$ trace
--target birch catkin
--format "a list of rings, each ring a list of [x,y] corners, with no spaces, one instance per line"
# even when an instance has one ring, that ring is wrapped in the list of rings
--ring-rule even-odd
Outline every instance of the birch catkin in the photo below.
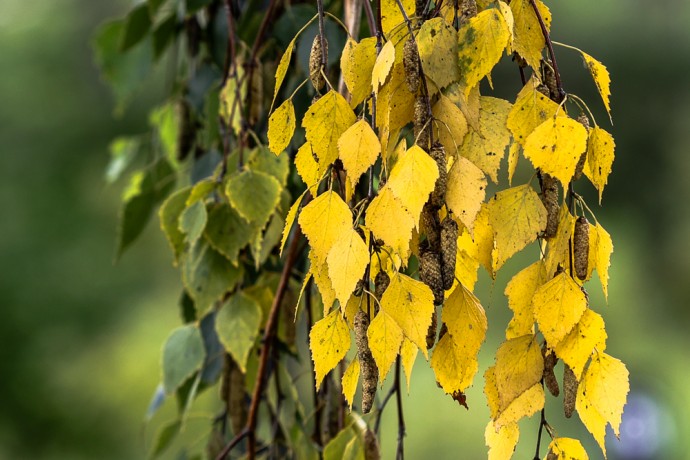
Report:
[[[572,369],[566,364],[565,365],[563,379],[564,398],[563,402],[564,406],[564,413],[567,418],[571,418],[576,406],[576,400],[578,388],[578,381],[576,376]]]
[[[560,208],[559,201],[559,197],[558,180],[546,173],[541,173],[541,185],[542,190],[541,199],[547,212],[547,224],[544,233],[544,238],[551,238],[555,236],[557,232],[559,220],[559,212]]]
[[[360,309],[355,315],[354,324],[355,335],[362,378],[362,413],[365,414],[371,410],[375,397],[376,389],[378,381],[378,369],[375,362],[369,347],[367,333],[370,321],[367,313]]]
[[[447,290],[451,288],[455,279],[455,272],[457,249],[458,225],[450,216],[446,216],[441,225],[441,265],[443,281],[443,289]]]
[[[314,39],[309,58],[309,64],[310,80],[314,88],[319,91],[325,86],[325,79],[322,73],[322,48],[321,37],[318,33]],[[328,56],[328,41],[324,36],[323,45],[323,54],[325,54],[327,62]]]
[[[578,278],[582,280],[586,279],[588,272],[589,244],[589,224],[587,220],[583,215],[576,220],[573,241],[574,261],[575,271]]]
[[[418,89],[419,89],[420,79],[419,56],[416,44],[412,37],[409,37],[404,45],[403,52],[403,63],[407,86],[410,92],[417,93]]]
[[[440,142],[434,142],[430,151],[430,155],[436,162],[439,171],[439,175],[435,183],[435,187],[430,196],[429,202],[434,209],[439,210],[445,203],[445,198],[447,187],[447,162],[445,149]]]

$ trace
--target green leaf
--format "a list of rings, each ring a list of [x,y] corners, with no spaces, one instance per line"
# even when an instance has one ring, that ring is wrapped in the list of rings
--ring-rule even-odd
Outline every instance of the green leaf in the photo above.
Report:
[[[162,5],[166,3],[167,0],[147,0],[148,5],[152,16],[154,16],[157,11],[159,10]]]
[[[170,102],[152,111],[149,117],[149,123],[156,131],[163,153],[176,170],[178,166],[177,153],[178,132],[179,124],[179,115],[175,103]]]
[[[258,147],[251,152],[246,163],[247,168],[253,171],[263,172],[276,178],[281,185],[285,187],[290,170],[290,163],[287,155],[283,155],[277,156],[273,154],[266,147]]]
[[[180,231],[178,223],[180,216],[185,209],[187,200],[190,195],[191,187],[186,187],[177,191],[168,197],[159,210],[160,225],[165,234],[169,244],[173,252],[175,263],[177,263],[181,254],[185,251],[185,237],[184,233]]]
[[[200,368],[204,359],[204,350],[203,341],[199,329],[194,325],[187,325],[174,329],[164,344],[162,362],[163,372],[163,386],[166,394],[171,394],[186,381],[185,380]]]
[[[237,265],[239,251],[243,248],[251,241],[256,229],[256,228],[245,220],[229,205],[225,203],[214,204],[210,207],[208,223],[204,232],[206,238],[211,246],[217,251],[227,258],[233,265]]]
[[[151,18],[149,11],[149,6],[146,4],[141,4],[130,11],[125,20],[125,28],[122,36],[121,51],[127,51],[139,43],[146,35],[149,31],[152,25]]]
[[[182,275],[183,282],[189,294],[193,298],[199,316],[205,314],[215,301],[220,300],[225,293],[233,288],[241,278],[241,270],[228,263],[224,257],[213,249],[205,242],[200,241],[190,253],[186,253],[183,258]]]
[[[175,177],[174,172],[166,160],[162,158],[145,171],[139,171],[133,175],[123,198],[123,203],[120,214],[120,219],[118,231],[118,241],[116,253],[116,261],[124,252],[139,236],[145,228],[156,205],[165,199],[175,185]]]
[[[324,449],[323,458],[325,460],[364,460],[364,454],[361,446],[361,442],[355,431],[350,424],[341,430],[335,438],[331,439]]]
[[[219,311],[216,320],[216,328],[220,340],[227,352],[229,352],[244,374],[246,372],[247,359],[258,335],[262,316],[261,307],[254,299],[239,292],[227,299]]]
[[[193,14],[213,2],[210,0],[185,0],[185,9],[188,16]]]
[[[255,238],[255,244],[251,245],[253,259],[254,258],[257,269],[266,262],[272,251],[281,240],[283,229],[285,225],[285,222],[277,212],[271,219],[265,231],[260,238]]]
[[[173,442],[180,431],[181,427],[181,420],[175,420],[170,422],[169,422],[162,426],[157,433],[154,447],[150,455],[151,459],[158,457],[168,449]]]
[[[152,36],[154,57],[157,61],[176,36],[177,26],[178,21],[176,12],[172,12],[168,17],[155,27]]]
[[[241,216],[259,228],[263,228],[274,211],[280,199],[281,186],[277,179],[265,173],[248,170],[231,176],[228,181],[226,187],[226,193],[231,203]]]
[[[203,200],[198,200],[186,208],[181,214],[179,218],[179,230],[186,235],[186,241],[191,245],[195,244],[196,242],[202,235],[207,223],[207,214],[206,207]]]
[[[119,179],[124,171],[128,168],[139,152],[140,146],[140,140],[136,137],[118,137],[112,141],[109,147],[110,155],[110,161],[106,170],[106,181],[111,184]]]

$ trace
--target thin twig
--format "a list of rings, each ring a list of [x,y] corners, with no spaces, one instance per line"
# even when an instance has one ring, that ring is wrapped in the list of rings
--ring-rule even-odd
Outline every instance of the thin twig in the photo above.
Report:
[[[546,425],[545,413],[545,409],[543,408],[542,407],[537,441],[536,451],[535,453],[534,460],[541,460],[540,453],[541,440],[544,426]]]
[[[388,402],[395,393],[395,386],[392,386],[389,391],[384,398],[382,402],[377,408],[377,413],[374,428],[375,433],[378,435],[380,427],[380,424],[383,412]]]
[[[402,403],[401,380],[401,359],[399,355],[396,362],[395,377],[394,383],[396,390],[397,409],[398,417],[398,434],[396,456],[396,460],[404,460],[404,447],[403,443],[406,432]]]

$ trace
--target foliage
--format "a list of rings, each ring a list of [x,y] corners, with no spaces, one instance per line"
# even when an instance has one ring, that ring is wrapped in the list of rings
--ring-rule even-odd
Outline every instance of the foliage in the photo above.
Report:
[[[493,278],[509,259],[536,242],[542,256],[509,281],[505,293],[514,315],[493,365],[484,373],[484,388],[491,414],[485,434],[490,458],[510,458],[519,438],[518,421],[541,411],[538,458],[543,427],[552,438],[547,458],[588,458],[579,441],[558,436],[545,417],[545,387],[556,397],[560,391],[553,369],[559,359],[564,362],[564,410],[569,417],[575,409],[605,453],[604,436],[608,423],[617,432],[629,387],[626,366],[607,354],[603,317],[591,309],[584,285],[596,270],[606,295],[612,240],[575,189],[583,175],[599,190],[600,201],[614,158],[614,138],[597,124],[583,100],[563,88],[550,34],[551,12],[540,0],[428,2],[381,0],[373,7],[367,2],[328,5],[280,5],[272,1],[258,14],[257,3],[152,0],[133,9],[125,19],[104,26],[96,39],[97,56],[122,105],[131,96],[134,62],[150,51],[153,61],[169,51],[175,68],[170,100],[151,113],[151,134],[114,141],[108,177],[113,181],[139,160],[123,196],[118,256],[139,236],[156,207],[182,278],[181,312],[185,325],[173,331],[163,349],[163,394],[177,396],[180,416],[165,428],[151,456],[160,454],[180,430],[197,394],[219,383],[223,410],[214,420],[205,455],[224,459],[234,448],[255,456],[378,458],[378,420],[389,399],[395,394],[399,415],[398,458],[403,457],[402,367],[409,381],[419,351],[433,368],[439,388],[462,405],[479,369],[478,354],[489,326],[486,312],[473,292],[480,264]],[[523,86],[512,102],[492,96],[491,71],[507,53],[517,65]],[[306,322],[315,381],[313,408],[291,383],[302,373],[295,325]],[[603,64],[579,50],[609,112],[610,78]],[[393,368],[394,382],[390,393],[372,408],[372,397]],[[521,156],[524,169],[534,170],[526,184],[512,185]],[[359,20],[365,12],[369,35],[359,39]],[[359,416],[356,393],[361,380],[362,396]],[[288,34],[268,36],[269,27]],[[501,168],[507,155],[507,175]]]

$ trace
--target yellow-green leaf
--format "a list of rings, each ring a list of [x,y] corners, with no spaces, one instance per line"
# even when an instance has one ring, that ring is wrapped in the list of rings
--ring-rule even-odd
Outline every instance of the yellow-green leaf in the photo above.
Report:
[[[333,245],[327,256],[328,274],[340,305],[346,305],[359,280],[361,280],[363,276],[370,259],[368,248],[366,244],[355,230],[351,229],[347,232],[343,232]]]
[[[456,154],[463,143],[465,136],[468,131],[467,121],[461,109],[447,97],[441,94],[438,100],[434,105],[432,109],[432,113],[434,118],[434,132],[435,136],[442,144],[448,153]]]
[[[471,19],[458,31],[459,55],[460,72],[467,86],[466,92],[472,89],[483,77],[488,75],[500,59],[510,39],[510,30],[503,16],[498,9],[492,8],[483,11]]]
[[[299,224],[307,238],[313,252],[321,263],[325,263],[329,252],[336,242],[352,228],[352,215],[348,206],[336,192],[326,191],[303,208],[298,219]]]
[[[619,360],[601,352],[595,354],[580,383],[576,403],[576,409],[584,425],[593,435],[606,457],[605,439],[606,425],[610,424],[616,436],[620,436],[619,429],[624,406],[626,402],[629,389],[629,373],[624,364]]]
[[[246,373],[247,360],[258,335],[262,317],[262,310],[258,303],[252,298],[239,291],[230,297],[222,306],[216,317],[216,329],[219,339],[227,352],[231,354],[234,360],[243,373]]]
[[[471,232],[473,232],[475,221],[486,195],[486,191],[487,181],[484,174],[475,164],[463,157],[457,157],[448,174],[447,182],[446,201],[446,206],[463,225]]]
[[[425,21],[422,25],[416,37],[416,41],[425,76],[435,84],[439,90],[458,80],[459,74],[457,47],[457,36],[454,29],[447,24],[444,19],[439,17]]]
[[[381,152],[381,145],[376,134],[366,120],[362,119],[354,124],[343,133],[338,141],[339,156],[348,174],[348,178],[354,186],[356,185],[360,177],[369,167],[375,163]]]
[[[419,219],[422,209],[434,187],[439,174],[437,163],[421,147],[414,145],[400,157],[391,171],[386,185],[409,212],[416,224]]]
[[[510,5],[515,23],[513,45],[514,51],[524,58],[531,67],[538,70],[542,56],[542,51],[545,45],[545,39],[538,20],[530,0],[512,0]],[[536,0],[536,4],[538,8],[543,21],[548,31],[551,21],[551,15],[549,9],[543,4],[541,0]]]
[[[599,224],[589,226],[590,230],[589,236],[590,248],[588,266],[588,270],[596,269],[599,277],[606,300],[608,297],[608,287],[610,259],[613,252],[613,244],[609,233]]]
[[[280,200],[282,187],[276,178],[268,174],[258,171],[246,170],[238,174],[232,176],[228,179],[225,190],[226,195],[235,210],[246,220],[258,228],[263,228],[275,210]]]
[[[555,456],[553,460],[589,460],[588,455],[579,440],[571,438],[558,437],[553,439],[549,445],[549,452]]]
[[[310,348],[316,376],[316,387],[318,389],[323,379],[345,356],[350,347],[351,340],[350,335],[350,330],[341,315],[339,310],[335,310],[314,324],[309,334],[310,340]]]
[[[498,391],[499,411],[503,411],[513,401],[541,380],[544,366],[542,354],[535,336],[529,334],[524,336],[505,341],[496,352],[496,363],[495,367],[496,385]]]
[[[394,195],[388,186],[380,190],[378,195],[374,198],[368,207],[366,213],[365,224],[368,229],[372,231],[377,239],[381,239],[405,260],[407,260],[412,232],[415,225],[415,220]]]
[[[358,357],[355,357],[350,363],[346,370],[343,374],[341,383],[343,394],[351,409],[354,401],[354,395],[355,395],[360,374],[360,363]]]
[[[291,99],[287,99],[273,112],[269,119],[267,135],[268,136],[269,148],[275,155],[280,155],[289,145],[295,130],[296,122],[293,103]]]
[[[506,330],[506,338],[510,339],[522,336],[528,334],[533,334],[534,330],[534,314],[532,304],[532,300],[537,289],[545,282],[546,274],[543,261],[539,260],[521,271],[513,277],[507,285],[505,290],[505,294],[508,299],[508,304],[514,315]]]
[[[533,300],[534,316],[540,330],[549,345],[554,346],[564,339],[566,335],[571,332],[587,308],[587,299],[579,286],[568,273],[562,272],[536,291]]]
[[[532,163],[534,167],[558,179],[564,187],[567,187],[574,174],[579,159],[586,150],[588,133],[585,127],[580,123],[568,117],[552,117],[541,124],[528,136],[524,148],[524,154]]]
[[[294,222],[305,192],[292,204],[289,210],[286,218],[285,225],[283,231],[281,241],[280,252],[281,256],[288,238],[291,229]]]
[[[611,134],[599,127],[595,127],[590,131],[587,146],[587,165],[584,172],[599,192],[599,203],[601,203],[604,188],[607,183],[614,159],[615,142]]]
[[[367,334],[370,349],[379,371],[379,381],[383,382],[390,368],[397,356],[403,341],[403,331],[394,319],[381,308],[369,326]]]
[[[556,355],[566,363],[573,371],[578,376],[582,375],[586,363],[595,349],[600,352],[605,351],[606,345],[607,334],[605,330],[604,320],[601,316],[590,309],[586,309],[578,323],[566,337],[555,346]]]
[[[295,44],[295,38],[289,44],[281,58],[275,73],[275,84],[273,100],[272,106],[274,102],[287,72]]]
[[[426,335],[432,320],[431,316],[435,309],[433,304],[434,298],[432,291],[427,285],[399,272],[392,276],[388,287],[381,298],[381,307],[400,327],[404,335],[411,341],[420,348],[425,357],[427,358]]]
[[[485,430],[485,442],[487,447],[489,447],[488,460],[509,460],[513,454],[519,438],[519,426],[515,423],[507,424],[497,429],[493,421],[489,421]]]
[[[482,96],[480,100],[479,131],[472,128],[461,146],[460,153],[470,160],[489,176],[494,183],[498,183],[498,171],[511,137],[506,125],[508,115],[511,109],[511,103],[502,99]]]
[[[610,89],[610,82],[611,82],[609,73],[607,69],[603,64],[586,53],[582,52],[585,63],[593,78],[607,111],[607,112],[611,118],[610,99],[611,92]]]
[[[356,120],[354,113],[345,99],[337,91],[331,90],[309,107],[301,123],[306,132],[306,137],[318,159],[319,163],[323,167],[332,163],[338,158],[337,142],[340,137]]]
[[[349,38],[341,57],[341,68],[344,81],[351,95],[351,106],[355,107],[367,98],[372,93],[371,77],[374,65],[377,57],[376,48],[376,37],[363,38],[358,44],[355,40]]]
[[[379,88],[386,81],[395,61],[395,47],[392,41],[388,41],[382,48],[376,60],[372,70],[372,86],[375,92],[378,92]]]
[[[529,135],[540,125],[548,119],[554,117],[558,111],[558,104],[557,104],[537,90],[539,82],[535,76],[527,82],[523,88],[518,94],[515,102],[509,113],[507,120],[507,126],[515,139],[520,145],[524,145]]]
[[[528,184],[527,184],[498,192],[488,205],[490,224],[494,231],[495,247],[493,255],[493,271],[495,272],[511,257],[536,239],[538,235],[546,226],[547,213],[538,195]]]

